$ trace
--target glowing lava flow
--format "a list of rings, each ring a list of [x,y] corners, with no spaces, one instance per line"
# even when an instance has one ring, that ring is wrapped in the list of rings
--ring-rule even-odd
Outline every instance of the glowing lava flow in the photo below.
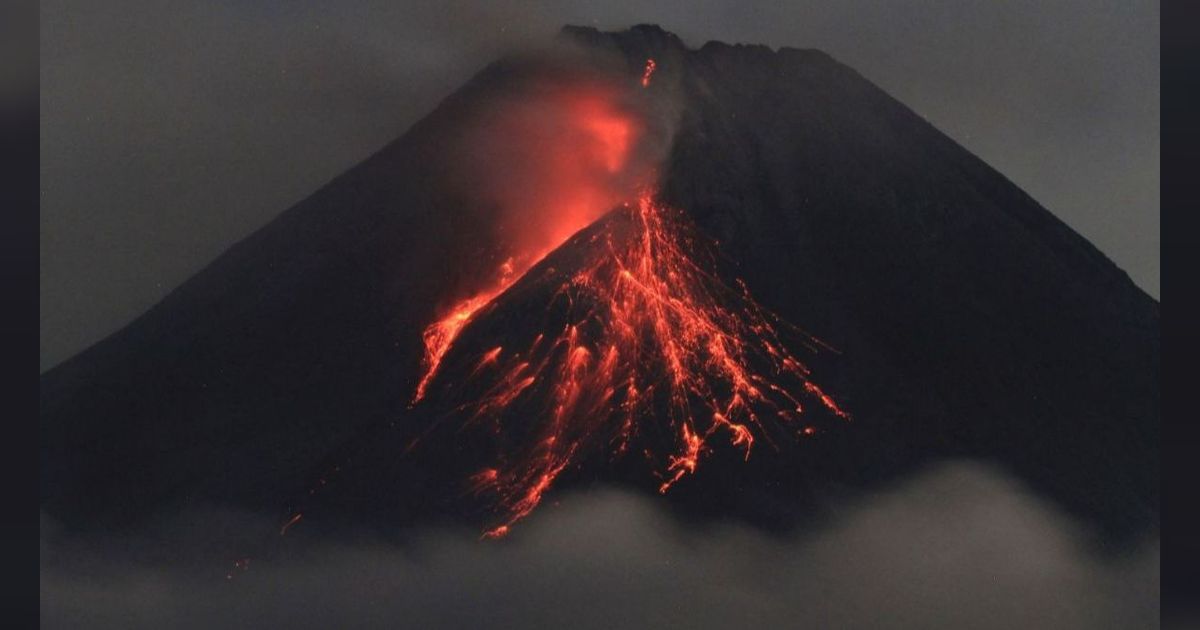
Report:
[[[551,281],[554,292],[547,309],[549,324],[530,341],[507,336],[469,362],[469,375],[454,387],[482,393],[454,406],[450,414],[464,414],[462,426],[487,428],[496,438],[496,463],[470,476],[472,491],[488,496],[499,520],[484,537],[499,537],[536,508],[561,474],[594,458],[644,457],[659,477],[658,490],[664,493],[699,466],[721,439],[748,459],[756,441],[813,436],[818,429],[798,421],[809,400],[832,416],[849,421],[849,415],[810,377],[810,370],[785,347],[774,318],[753,300],[743,282],[732,288],[718,277],[714,257],[683,214],[657,202],[649,190],[595,224],[589,237],[579,236],[568,243],[585,258],[569,272],[536,263],[566,237],[596,220],[565,222],[540,254],[505,262],[495,282],[455,305],[424,331],[425,363],[412,403],[424,399],[448,351],[480,310],[519,284],[533,269],[541,275],[529,283]],[[582,118],[604,172],[618,172],[624,164],[631,126],[617,117],[589,113]],[[657,64],[647,59],[640,85],[648,86]],[[798,332],[807,348],[815,353],[823,342]],[[587,216],[565,204],[561,213],[578,219]]]
[[[412,400],[413,405],[425,398],[427,387],[438,372],[445,354],[476,312],[513,284],[522,274],[575,233],[590,224],[632,193],[626,172],[638,170],[634,153],[644,131],[641,120],[621,104],[618,92],[604,84],[584,83],[569,88],[539,91],[516,104],[496,108],[483,131],[472,135],[477,144],[471,146],[467,157],[483,161],[470,163],[470,181],[493,193],[502,209],[496,222],[503,225],[494,244],[505,260],[494,277],[442,313],[422,334],[425,350],[421,376]]]
[[[669,452],[640,451],[660,473],[659,492],[665,492],[686,475],[695,472],[716,439],[722,438],[748,458],[757,439],[810,436],[815,430],[798,422],[805,400],[812,401],[836,417],[850,419],[835,400],[809,379],[809,369],[785,348],[771,316],[752,300],[744,284],[732,289],[701,261],[703,249],[683,215],[654,201],[649,192],[607,218],[603,230],[591,236],[588,262],[564,278],[549,307],[564,309],[566,318],[560,329],[545,331],[518,352],[495,346],[476,360],[470,378],[485,383],[481,397],[457,408],[467,412],[466,425],[483,425],[500,435],[511,422],[530,438],[497,455],[500,461],[471,478],[473,491],[493,495],[501,521],[484,535],[498,537],[537,507],[558,476],[588,456],[623,457],[640,436],[639,446],[674,443]],[[806,343],[814,353],[821,342],[808,336]]]
[[[641,84],[643,88],[648,87],[650,84],[652,76],[656,69],[657,65],[654,59],[650,58],[646,61],[641,80]]]
[[[492,286],[454,305],[447,315],[427,326],[423,334],[425,353],[423,364],[423,375],[416,388],[412,403],[417,403],[424,397],[429,383],[437,373],[443,357],[455,339],[477,311],[510,286],[515,280],[514,260],[510,258],[501,265],[499,277]]]

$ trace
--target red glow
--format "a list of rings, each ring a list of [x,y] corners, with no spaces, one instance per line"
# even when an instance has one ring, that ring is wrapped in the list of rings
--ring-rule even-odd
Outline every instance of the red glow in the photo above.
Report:
[[[650,84],[652,76],[656,69],[657,65],[654,59],[648,58],[646,62],[641,80],[641,84],[643,88],[648,87]]]
[[[454,340],[479,308],[485,305],[511,285],[515,278],[513,263],[511,258],[501,265],[500,274],[495,283],[483,291],[456,304],[445,316],[431,324],[424,330],[423,339],[425,348],[424,371],[415,391],[413,403],[420,401],[424,397],[427,386],[436,373],[443,357]]]
[[[599,254],[565,281],[557,296],[571,306],[568,323],[561,329],[537,336],[527,348],[506,356],[497,347],[484,354],[478,364],[488,366],[489,385],[480,398],[466,405],[472,422],[502,422],[504,412],[527,395],[535,382],[549,388],[549,402],[528,445],[498,455],[501,462],[471,477],[473,490],[495,497],[500,519],[484,536],[498,538],[537,507],[558,476],[577,463],[581,454],[605,445],[617,456],[634,437],[661,422],[675,438],[674,450],[664,453],[645,452],[660,467],[660,493],[696,471],[716,440],[723,440],[749,458],[758,437],[771,444],[770,432],[785,426],[792,436],[811,435],[813,428],[793,425],[801,411],[800,398],[813,399],[835,416],[850,419],[834,400],[808,378],[809,369],[785,348],[769,315],[753,301],[743,284],[736,289],[726,286],[692,254],[699,248],[683,216],[643,193],[635,204],[619,211],[632,229],[622,232],[614,228],[602,233]]]
[[[743,283],[725,285],[702,253],[711,251],[683,214],[656,201],[644,179],[653,169],[639,161],[644,122],[622,106],[614,88],[591,83],[546,91],[502,108],[464,152],[472,184],[480,184],[499,208],[493,244],[504,260],[496,269],[481,270],[480,281],[424,329],[424,369],[412,399],[414,405],[428,396],[447,353],[476,316],[548,254],[614,207],[620,207],[582,247],[593,254],[557,286],[552,306],[567,319],[531,339],[503,339],[468,362],[471,391],[483,392],[453,409],[469,424],[478,423],[500,437],[506,422],[519,423],[520,442],[499,444],[494,462],[468,479],[472,492],[491,501],[497,517],[483,537],[500,538],[538,506],[560,476],[600,453],[612,458],[643,455],[657,475],[662,493],[696,472],[713,453],[728,448],[747,460],[757,445],[815,434],[815,427],[798,424],[805,400],[842,419],[850,418],[832,397],[810,380],[810,371],[786,346],[775,326],[780,322],[757,304]],[[647,58],[640,85],[647,88],[658,64]],[[824,343],[809,337],[800,343],[815,352]],[[669,445],[659,452],[645,445]]]
[[[297,511],[281,528],[279,534],[282,536],[286,534],[289,529],[301,520],[303,515]]]
[[[423,373],[413,396],[413,404],[424,398],[446,352],[474,315],[542,258],[629,195],[631,177],[629,168],[633,152],[644,130],[636,116],[619,105],[619,94],[613,86],[588,82],[562,90],[545,90],[514,104],[498,106],[497,118],[485,129],[471,135],[474,143],[466,149],[469,158],[463,168],[471,174],[472,184],[484,187],[491,202],[500,204],[494,247],[507,256],[491,278],[444,311],[423,333],[424,349]]]

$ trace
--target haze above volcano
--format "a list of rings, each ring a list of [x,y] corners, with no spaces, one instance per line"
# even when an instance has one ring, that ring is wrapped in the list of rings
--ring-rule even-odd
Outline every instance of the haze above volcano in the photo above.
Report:
[[[105,5],[70,0],[42,2],[42,368],[47,369],[131,321],[239,239],[400,133],[510,44],[545,40],[564,22],[622,29],[637,22],[659,22],[695,47],[709,40],[820,48],[859,71],[998,169],[1098,246],[1153,296],[1158,296],[1158,2],[957,2],[950,6],[921,2],[769,2],[555,3],[555,7],[472,3],[315,2],[208,4],[123,0]]]

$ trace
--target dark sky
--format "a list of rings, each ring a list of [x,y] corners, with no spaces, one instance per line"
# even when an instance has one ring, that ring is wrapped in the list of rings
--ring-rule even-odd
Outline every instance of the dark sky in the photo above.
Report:
[[[620,29],[639,22],[659,23],[696,47],[709,40],[820,48],[862,73],[1002,172],[1104,251],[1152,296],[1159,294],[1159,5],[1144,0],[878,1],[852,0],[747,2],[743,0],[568,2],[438,2],[274,0],[257,2],[156,0],[42,0],[41,355],[44,370],[126,324],[237,240],[398,135],[507,46],[548,40],[564,22]]]

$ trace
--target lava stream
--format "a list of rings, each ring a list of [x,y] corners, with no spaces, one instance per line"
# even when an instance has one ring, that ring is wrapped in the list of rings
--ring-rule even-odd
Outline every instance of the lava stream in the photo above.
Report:
[[[770,315],[754,301],[743,282],[733,289],[720,280],[694,230],[683,214],[656,201],[648,189],[632,204],[625,204],[592,239],[603,238],[599,251],[559,285],[549,307],[565,306],[566,318],[560,329],[543,331],[524,347],[509,352],[510,339],[481,353],[467,379],[483,394],[453,409],[465,413],[464,426],[487,426],[499,437],[510,424],[521,439],[497,446],[497,463],[470,477],[473,492],[490,495],[499,519],[483,536],[500,537],[536,508],[562,472],[597,454],[614,459],[629,455],[637,437],[646,436],[640,452],[658,472],[662,494],[696,469],[719,435],[748,459],[757,439],[772,444],[772,436],[812,437],[817,428],[798,423],[807,399],[837,418],[851,419],[835,400],[809,378],[810,370],[786,348]],[[425,369],[412,403],[423,400],[448,350],[481,309],[510,289],[549,251],[586,224],[577,220],[591,213],[562,211],[557,214],[570,217],[539,255],[506,260],[495,283],[458,303],[424,331]],[[573,108],[602,160],[598,162],[609,174],[622,171],[636,125],[605,107]],[[647,88],[658,64],[647,58],[640,83]],[[803,343],[814,352],[824,343],[808,335]],[[618,218],[633,226],[627,231],[612,228]],[[655,452],[653,445],[674,444],[667,452]]]
[[[641,80],[642,88],[649,87],[653,75],[657,67],[657,62],[651,58],[646,61]]]
[[[551,300],[568,313],[561,328],[540,333],[529,345],[509,352],[507,343],[485,351],[474,361],[471,376],[483,394],[456,408],[466,412],[465,426],[484,426],[499,436],[511,422],[515,432],[529,432],[527,439],[499,450],[496,463],[470,479],[474,492],[491,496],[500,520],[484,536],[499,537],[536,508],[558,477],[590,455],[605,454],[612,459],[639,452],[659,471],[659,492],[666,492],[684,477],[695,472],[717,439],[724,439],[748,458],[756,442],[788,435],[797,438],[812,435],[814,428],[798,423],[804,401],[813,401],[833,416],[850,419],[833,398],[809,379],[809,369],[784,346],[773,318],[753,300],[741,282],[736,289],[723,283],[703,254],[705,250],[682,213],[656,202],[648,191],[634,203],[620,208],[593,240],[602,239],[583,266],[566,277]],[[641,444],[675,444],[668,452],[630,449],[639,436],[653,436]],[[458,325],[457,332],[471,320],[469,311]],[[631,229],[611,228],[619,218]],[[823,343],[809,338],[811,351]]]
[[[513,259],[509,258],[501,265],[499,277],[493,284],[484,290],[461,301],[453,306],[445,316],[426,327],[423,333],[425,352],[423,363],[423,374],[417,386],[411,404],[419,402],[424,396],[429,383],[437,373],[443,357],[455,339],[477,311],[510,286],[517,277]]]
[[[635,193],[633,181],[646,170],[646,151],[638,151],[646,137],[645,123],[637,110],[629,107],[619,89],[606,82],[583,81],[531,91],[515,102],[496,106],[474,132],[458,166],[468,173],[467,181],[487,191],[488,203],[498,204],[492,254],[505,259],[494,278],[474,288],[425,329],[423,336],[425,349],[422,374],[411,403],[420,403],[452,343],[479,310],[520,278],[526,271],[571,236]]]

